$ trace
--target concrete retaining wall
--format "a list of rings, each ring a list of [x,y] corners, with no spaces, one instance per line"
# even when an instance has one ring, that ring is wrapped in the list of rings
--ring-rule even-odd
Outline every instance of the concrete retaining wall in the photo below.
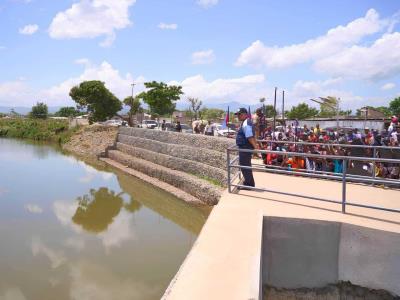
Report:
[[[142,159],[128,155],[116,150],[109,150],[108,153],[109,158],[136,170],[155,178],[159,179],[176,187],[196,197],[205,203],[210,205],[214,205],[218,202],[223,188],[220,188],[194,176],[186,173],[164,167]]]
[[[311,220],[273,217],[264,217],[263,232],[263,284],[267,284],[272,286],[291,289],[304,287],[309,288],[317,288],[343,281],[349,281],[354,284],[374,289],[383,289],[400,296],[400,234],[383,231],[342,223]]]

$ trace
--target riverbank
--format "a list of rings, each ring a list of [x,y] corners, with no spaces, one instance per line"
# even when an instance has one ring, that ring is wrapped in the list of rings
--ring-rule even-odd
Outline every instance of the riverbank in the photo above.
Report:
[[[79,156],[84,159],[96,159],[108,146],[112,146],[116,139],[118,131],[118,127],[111,127],[100,125],[92,125],[79,128],[74,134],[66,143],[62,145],[63,150],[65,150]]]
[[[61,144],[66,143],[76,131],[78,128],[69,128],[67,120],[50,119],[41,120],[43,119],[15,118],[6,119],[2,118],[0,121],[0,137],[17,138],[27,139],[37,141],[57,142]]]

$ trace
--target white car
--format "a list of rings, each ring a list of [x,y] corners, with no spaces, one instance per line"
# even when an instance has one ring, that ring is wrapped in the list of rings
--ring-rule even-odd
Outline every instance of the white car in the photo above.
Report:
[[[112,120],[108,120],[102,123],[107,126],[111,126],[116,127],[121,126],[123,121],[122,120],[118,120],[110,119]]]
[[[154,128],[158,127],[158,123],[156,121],[152,120],[145,120],[138,126],[142,128],[154,129]]]
[[[229,127],[223,128],[222,124],[218,124],[216,123],[211,126],[214,126],[214,136],[225,137],[230,137],[234,135],[235,135],[236,131],[234,130],[236,129],[228,128]]]

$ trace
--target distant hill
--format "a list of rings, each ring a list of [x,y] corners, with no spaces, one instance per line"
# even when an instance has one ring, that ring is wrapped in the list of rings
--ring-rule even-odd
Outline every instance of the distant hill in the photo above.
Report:
[[[0,113],[10,113],[10,112],[13,108],[15,112],[19,114],[26,115],[31,111],[31,107],[21,107],[15,106],[17,107],[5,106],[0,106]],[[54,113],[58,111],[61,107],[57,106],[55,107],[48,107],[49,113]]]

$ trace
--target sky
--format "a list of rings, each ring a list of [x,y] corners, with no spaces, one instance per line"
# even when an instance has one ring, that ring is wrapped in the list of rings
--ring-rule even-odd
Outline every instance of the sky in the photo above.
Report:
[[[278,101],[284,91],[287,108],[302,102],[313,105],[309,98],[339,96],[341,108],[354,110],[365,105],[377,106],[386,105],[394,98],[400,96],[400,0],[337,0],[333,1],[291,0],[120,0],[0,0],[0,106],[31,106],[39,101],[51,106],[70,106],[75,104],[68,95],[70,89],[84,80],[101,80],[120,100],[131,95],[134,81],[134,95],[144,90],[143,82],[155,80],[182,86],[184,93],[178,106],[188,106],[187,97],[197,97],[208,107],[233,101],[248,105],[258,103],[260,98],[266,97],[266,104],[273,104],[274,88],[278,87]]]

